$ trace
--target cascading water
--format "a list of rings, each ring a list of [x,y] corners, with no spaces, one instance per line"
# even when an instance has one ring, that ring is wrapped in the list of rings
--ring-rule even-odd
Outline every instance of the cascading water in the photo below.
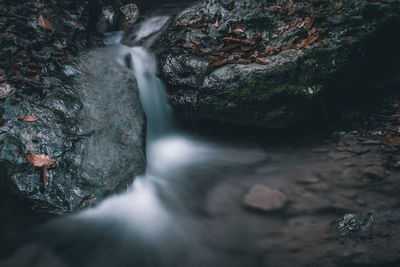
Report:
[[[228,266],[224,264],[220,265],[220,261],[229,262],[229,266],[235,266],[229,254],[216,257],[213,250],[204,246],[204,242],[214,243],[215,238],[201,222],[204,205],[201,199],[205,194],[205,182],[212,185],[218,182],[217,178],[226,175],[240,166],[254,159],[254,155],[210,146],[204,143],[179,133],[175,127],[171,108],[168,104],[165,89],[162,82],[156,75],[157,66],[155,57],[143,47],[128,47],[121,44],[122,32],[107,34],[107,50],[113,54],[116,61],[131,71],[138,85],[141,103],[147,119],[147,166],[145,175],[141,177],[132,177],[133,183],[125,193],[109,197],[97,206],[71,216],[55,220],[40,228],[33,238],[34,243],[33,247],[22,247],[20,253],[26,253],[37,246],[42,251],[55,252],[57,256],[67,260],[73,266],[141,266],[145,267],[198,266]],[[139,32],[143,38],[162,28],[160,21],[166,22],[166,19],[151,18],[144,22]],[[224,224],[225,229],[238,227],[234,220]],[[67,266],[54,261],[51,266]],[[92,254],[82,255],[89,247]],[[15,260],[18,262],[18,253]]]
[[[140,97],[141,103],[146,115],[147,121],[147,139],[150,145],[157,138],[170,134],[173,128],[172,110],[168,104],[164,86],[161,81],[156,75],[156,59],[142,47],[135,47],[130,49],[132,57],[132,61],[133,73],[136,78],[140,93]]]
[[[170,160],[171,156],[165,149],[166,143],[171,144],[170,139],[179,140],[178,144],[168,147],[185,158],[187,157],[181,153],[186,153],[190,151],[180,149],[184,138],[179,138],[174,134],[173,117],[171,108],[168,104],[165,89],[161,80],[156,76],[157,66],[155,57],[142,47],[128,47],[119,43],[121,39],[121,32],[108,34],[107,42],[116,60],[119,64],[128,68],[132,73],[136,79],[139,90],[139,95],[141,104],[146,115],[147,127],[147,140],[146,147],[148,163],[146,173],[143,177],[136,177],[132,187],[124,194],[112,197],[106,200],[96,208],[89,210],[78,215],[85,218],[106,217],[115,219],[122,222],[129,227],[147,235],[154,235],[160,227],[168,225],[168,214],[161,203],[157,196],[154,183],[161,179],[155,175],[160,175],[165,169],[159,166],[171,166],[171,161],[164,165],[163,162]],[[141,27],[138,32],[137,37],[144,38],[159,30],[162,26],[161,22],[166,23],[165,17],[159,18],[155,17],[143,22]]]

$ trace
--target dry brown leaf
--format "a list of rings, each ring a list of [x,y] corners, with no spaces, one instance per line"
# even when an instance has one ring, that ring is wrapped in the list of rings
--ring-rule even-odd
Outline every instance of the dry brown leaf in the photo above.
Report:
[[[397,132],[399,132],[399,126],[388,126],[386,129],[386,131]]]
[[[71,19],[69,20],[64,21],[69,24],[75,28],[84,31],[82,30],[86,30],[86,28],[80,21]]]
[[[277,11],[281,9],[281,6],[277,5],[273,5],[269,7],[268,6],[268,11],[273,12]]]
[[[305,30],[309,30],[311,29],[313,25],[315,20],[315,16],[313,16],[305,18],[305,22],[304,27]]]
[[[214,68],[216,68],[227,64],[227,60],[220,60],[222,61],[213,62],[210,66]]]
[[[328,44],[326,40],[319,40],[319,41],[314,43],[314,45],[313,43],[314,47],[324,47],[328,46]]]
[[[51,22],[49,21],[41,15],[40,15],[38,19],[38,26],[39,26],[44,29],[48,30],[52,30],[53,28]]]
[[[385,143],[386,145],[395,147],[396,146],[400,146],[400,137],[398,136],[394,136],[396,137],[389,137],[385,139]]]
[[[38,167],[51,168],[56,166],[54,159],[53,160],[50,156],[43,154],[27,154],[26,157],[27,161],[31,163],[33,166]]]
[[[24,122],[34,122],[38,120],[39,118],[35,116],[31,115],[26,115],[28,116],[19,116],[18,119]]]
[[[216,28],[220,27],[219,26],[219,19],[217,18],[215,23],[212,25]]]
[[[343,3],[340,1],[336,3],[335,6],[335,10],[340,11],[343,7]]]
[[[277,47],[271,47],[273,48],[269,48],[265,51],[265,55],[270,56],[276,55],[277,54],[281,52],[281,48]]]
[[[233,31],[236,35],[240,35],[244,33],[244,28],[245,28],[244,24],[238,24],[234,30]]]
[[[304,39],[298,44],[294,46],[295,47],[293,48],[298,50],[304,48],[308,48],[309,46],[310,45],[314,43],[319,37],[320,36],[315,35],[311,35]]]
[[[201,18],[196,18],[189,20],[189,21],[182,24],[182,26],[188,26],[194,24],[195,24],[201,21]]]
[[[227,40],[235,42],[239,42],[241,43],[248,44],[251,42],[247,39],[243,39],[232,37],[224,37],[223,40]]]
[[[265,58],[256,58],[255,63],[258,64],[263,65],[267,65],[271,63],[271,61],[267,58],[263,57]]]
[[[220,50],[224,51],[228,51],[236,48],[242,46],[241,44],[230,44],[232,45],[225,46]]]

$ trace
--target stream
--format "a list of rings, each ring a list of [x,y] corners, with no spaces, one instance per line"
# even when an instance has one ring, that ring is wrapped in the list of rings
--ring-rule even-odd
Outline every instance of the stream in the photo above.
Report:
[[[349,152],[336,150],[337,144],[329,135],[299,135],[293,141],[293,136],[266,134],[262,131],[252,134],[234,127],[223,130],[218,129],[205,131],[183,130],[175,120],[173,111],[169,105],[163,83],[157,76],[157,64],[154,55],[145,47],[128,47],[121,44],[122,32],[108,34],[106,51],[114,55],[116,61],[131,71],[138,83],[141,103],[147,117],[146,172],[142,177],[132,177],[133,184],[123,193],[109,197],[95,207],[65,217],[37,219],[22,208],[20,213],[14,212],[4,213],[11,217],[3,223],[10,232],[1,244],[0,266],[50,266],[54,267],[81,266],[87,267],[130,266],[150,267],[207,266],[223,267],[280,266],[304,266],[310,263],[333,263],[342,245],[332,240],[333,222],[345,214],[354,211],[367,211],[372,207],[377,210],[396,205],[398,201],[378,190],[362,186],[367,182],[361,179],[365,165],[370,162],[380,162],[385,160],[375,155],[364,154],[361,160]],[[269,213],[247,209],[242,200],[252,187],[258,184],[282,191],[288,200],[286,206]],[[136,36],[143,39],[150,34],[163,17],[149,17]]]

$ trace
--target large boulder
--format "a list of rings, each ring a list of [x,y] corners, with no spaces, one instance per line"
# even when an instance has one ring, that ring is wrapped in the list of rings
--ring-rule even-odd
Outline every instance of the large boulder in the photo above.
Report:
[[[86,207],[107,196],[125,189],[135,176],[143,173],[145,169],[145,118],[139,99],[135,78],[108,55],[106,49],[86,53],[77,60],[75,64],[64,67],[64,76],[57,78],[46,78],[43,83],[44,89],[48,94],[41,100],[35,96],[9,97],[0,102],[0,110],[3,114],[0,130],[0,191],[14,194],[27,200],[34,209],[50,213],[63,213]]]
[[[367,92],[379,92],[394,77],[398,77],[399,41],[394,33],[400,26],[400,6],[398,1],[352,1],[348,0],[336,1],[331,0],[297,1],[289,0],[267,1],[245,0],[228,1],[222,0],[201,0],[177,15],[171,26],[165,34],[164,39],[156,44],[155,48],[159,57],[160,73],[167,85],[170,102],[183,117],[191,119],[208,119],[242,124],[278,128],[290,125],[308,117],[314,106],[324,106],[326,102],[331,102],[335,105],[346,99],[355,99],[358,93],[362,98]],[[386,84],[378,83],[386,80]]]

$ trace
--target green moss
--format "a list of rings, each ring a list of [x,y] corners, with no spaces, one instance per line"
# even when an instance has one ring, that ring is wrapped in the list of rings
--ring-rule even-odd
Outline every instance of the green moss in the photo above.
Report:
[[[323,85],[319,84],[316,84],[311,87],[313,91],[314,96],[315,95],[319,95],[323,89]]]
[[[271,18],[267,16],[260,17],[254,16],[246,21],[247,26],[250,28],[255,29],[259,31],[265,31],[271,34],[273,34],[276,30],[276,26],[272,18]]]

